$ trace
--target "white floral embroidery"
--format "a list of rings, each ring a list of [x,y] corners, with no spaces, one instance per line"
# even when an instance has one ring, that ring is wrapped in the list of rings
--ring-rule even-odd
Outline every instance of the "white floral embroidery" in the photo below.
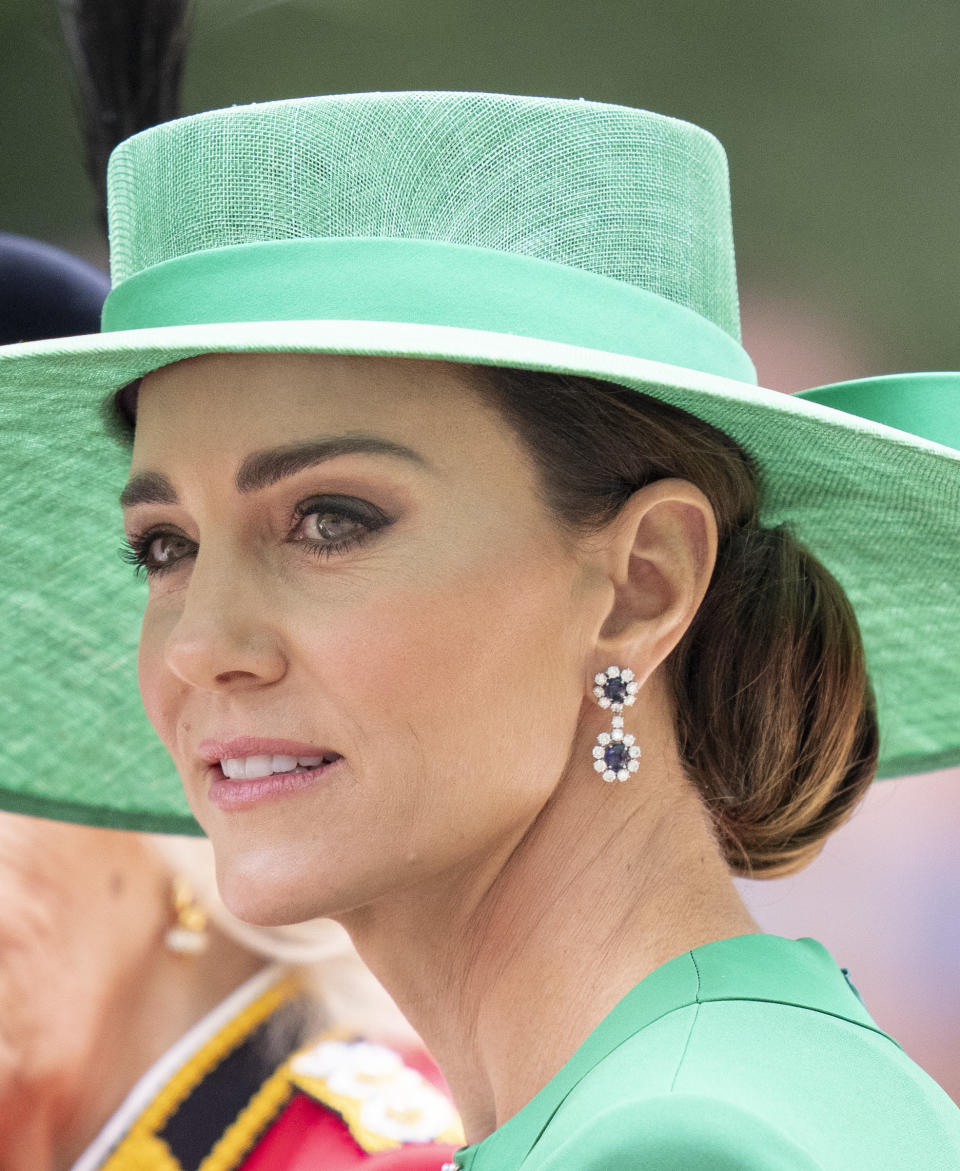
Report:
[[[300,1053],[291,1062],[291,1074],[296,1082],[340,1111],[356,1137],[366,1134],[397,1144],[408,1142],[429,1142],[444,1136],[455,1142],[461,1133],[458,1116],[450,1100],[416,1070],[406,1065],[400,1055],[385,1046],[363,1041],[323,1041]]]
[[[426,1142],[456,1124],[457,1119],[450,1102],[413,1069],[405,1069],[392,1084],[384,1087],[364,1102],[361,1112],[361,1118],[365,1127],[372,1131],[384,1134],[400,1142]]]
[[[331,1041],[320,1043],[295,1057],[291,1067],[295,1073],[305,1076],[324,1079],[332,1092],[362,1099],[368,1097],[380,1085],[394,1078],[406,1068],[400,1055],[385,1046],[363,1041],[350,1042]]]

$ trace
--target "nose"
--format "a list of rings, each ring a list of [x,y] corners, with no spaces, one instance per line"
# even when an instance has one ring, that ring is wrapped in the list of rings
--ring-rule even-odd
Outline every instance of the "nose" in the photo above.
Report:
[[[168,668],[187,685],[208,691],[254,688],[271,684],[283,677],[287,664],[268,589],[255,567],[234,558],[203,549],[197,552],[189,580],[180,596],[181,608],[166,639],[165,658]]]

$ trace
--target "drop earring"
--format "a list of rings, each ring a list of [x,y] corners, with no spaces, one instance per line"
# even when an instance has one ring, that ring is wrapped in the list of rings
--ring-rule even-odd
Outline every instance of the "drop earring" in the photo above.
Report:
[[[208,925],[208,916],[206,910],[196,898],[188,881],[181,874],[173,877],[171,896],[172,909],[175,917],[173,925],[167,929],[164,940],[166,947],[177,955],[197,955],[206,950],[209,944]]]
[[[635,745],[635,736],[624,732],[623,708],[634,704],[639,687],[632,670],[611,666],[595,676],[593,692],[601,708],[609,708],[612,713],[612,724],[610,732],[601,732],[592,751],[595,770],[602,775],[602,779],[609,782],[627,780],[631,774],[639,769],[640,748]]]

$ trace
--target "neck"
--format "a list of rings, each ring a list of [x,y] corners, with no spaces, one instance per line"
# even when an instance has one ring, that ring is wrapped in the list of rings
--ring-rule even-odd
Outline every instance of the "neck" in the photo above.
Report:
[[[625,785],[598,783],[594,774],[565,777],[549,803],[517,839],[502,843],[497,857],[465,861],[459,872],[425,889],[411,890],[344,919],[357,947],[430,1048],[449,1081],[471,1143],[480,1141],[524,1106],[560,1069],[599,1022],[634,985],[670,958],[706,943],[759,930],[737,894],[701,807],[675,760],[645,751],[645,770]],[[576,749],[589,760],[589,744]]]

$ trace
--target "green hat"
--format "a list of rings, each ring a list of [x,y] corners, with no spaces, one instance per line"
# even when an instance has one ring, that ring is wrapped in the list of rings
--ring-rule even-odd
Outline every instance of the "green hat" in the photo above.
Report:
[[[698,127],[647,112],[591,102],[462,93],[403,93],[334,96],[239,107],[178,120],[136,135],[114,152],[109,177],[113,289],[105,306],[102,334],[0,349],[0,464],[5,474],[0,592],[3,604],[0,803],[21,811],[131,828],[179,831],[194,828],[171,763],[141,713],[134,668],[143,589],[116,555],[121,533],[117,502],[130,452],[104,422],[103,402],[110,393],[161,365],[208,352],[310,352],[405,356],[538,369],[607,379],[661,398],[722,428],[752,455],[759,470],[764,522],[787,522],[844,585],[862,626],[882,724],[881,776],[923,771],[960,762],[960,613],[956,585],[960,575],[960,375],[906,376],[789,396],[760,388],[740,342],[726,160],[718,141]]]

